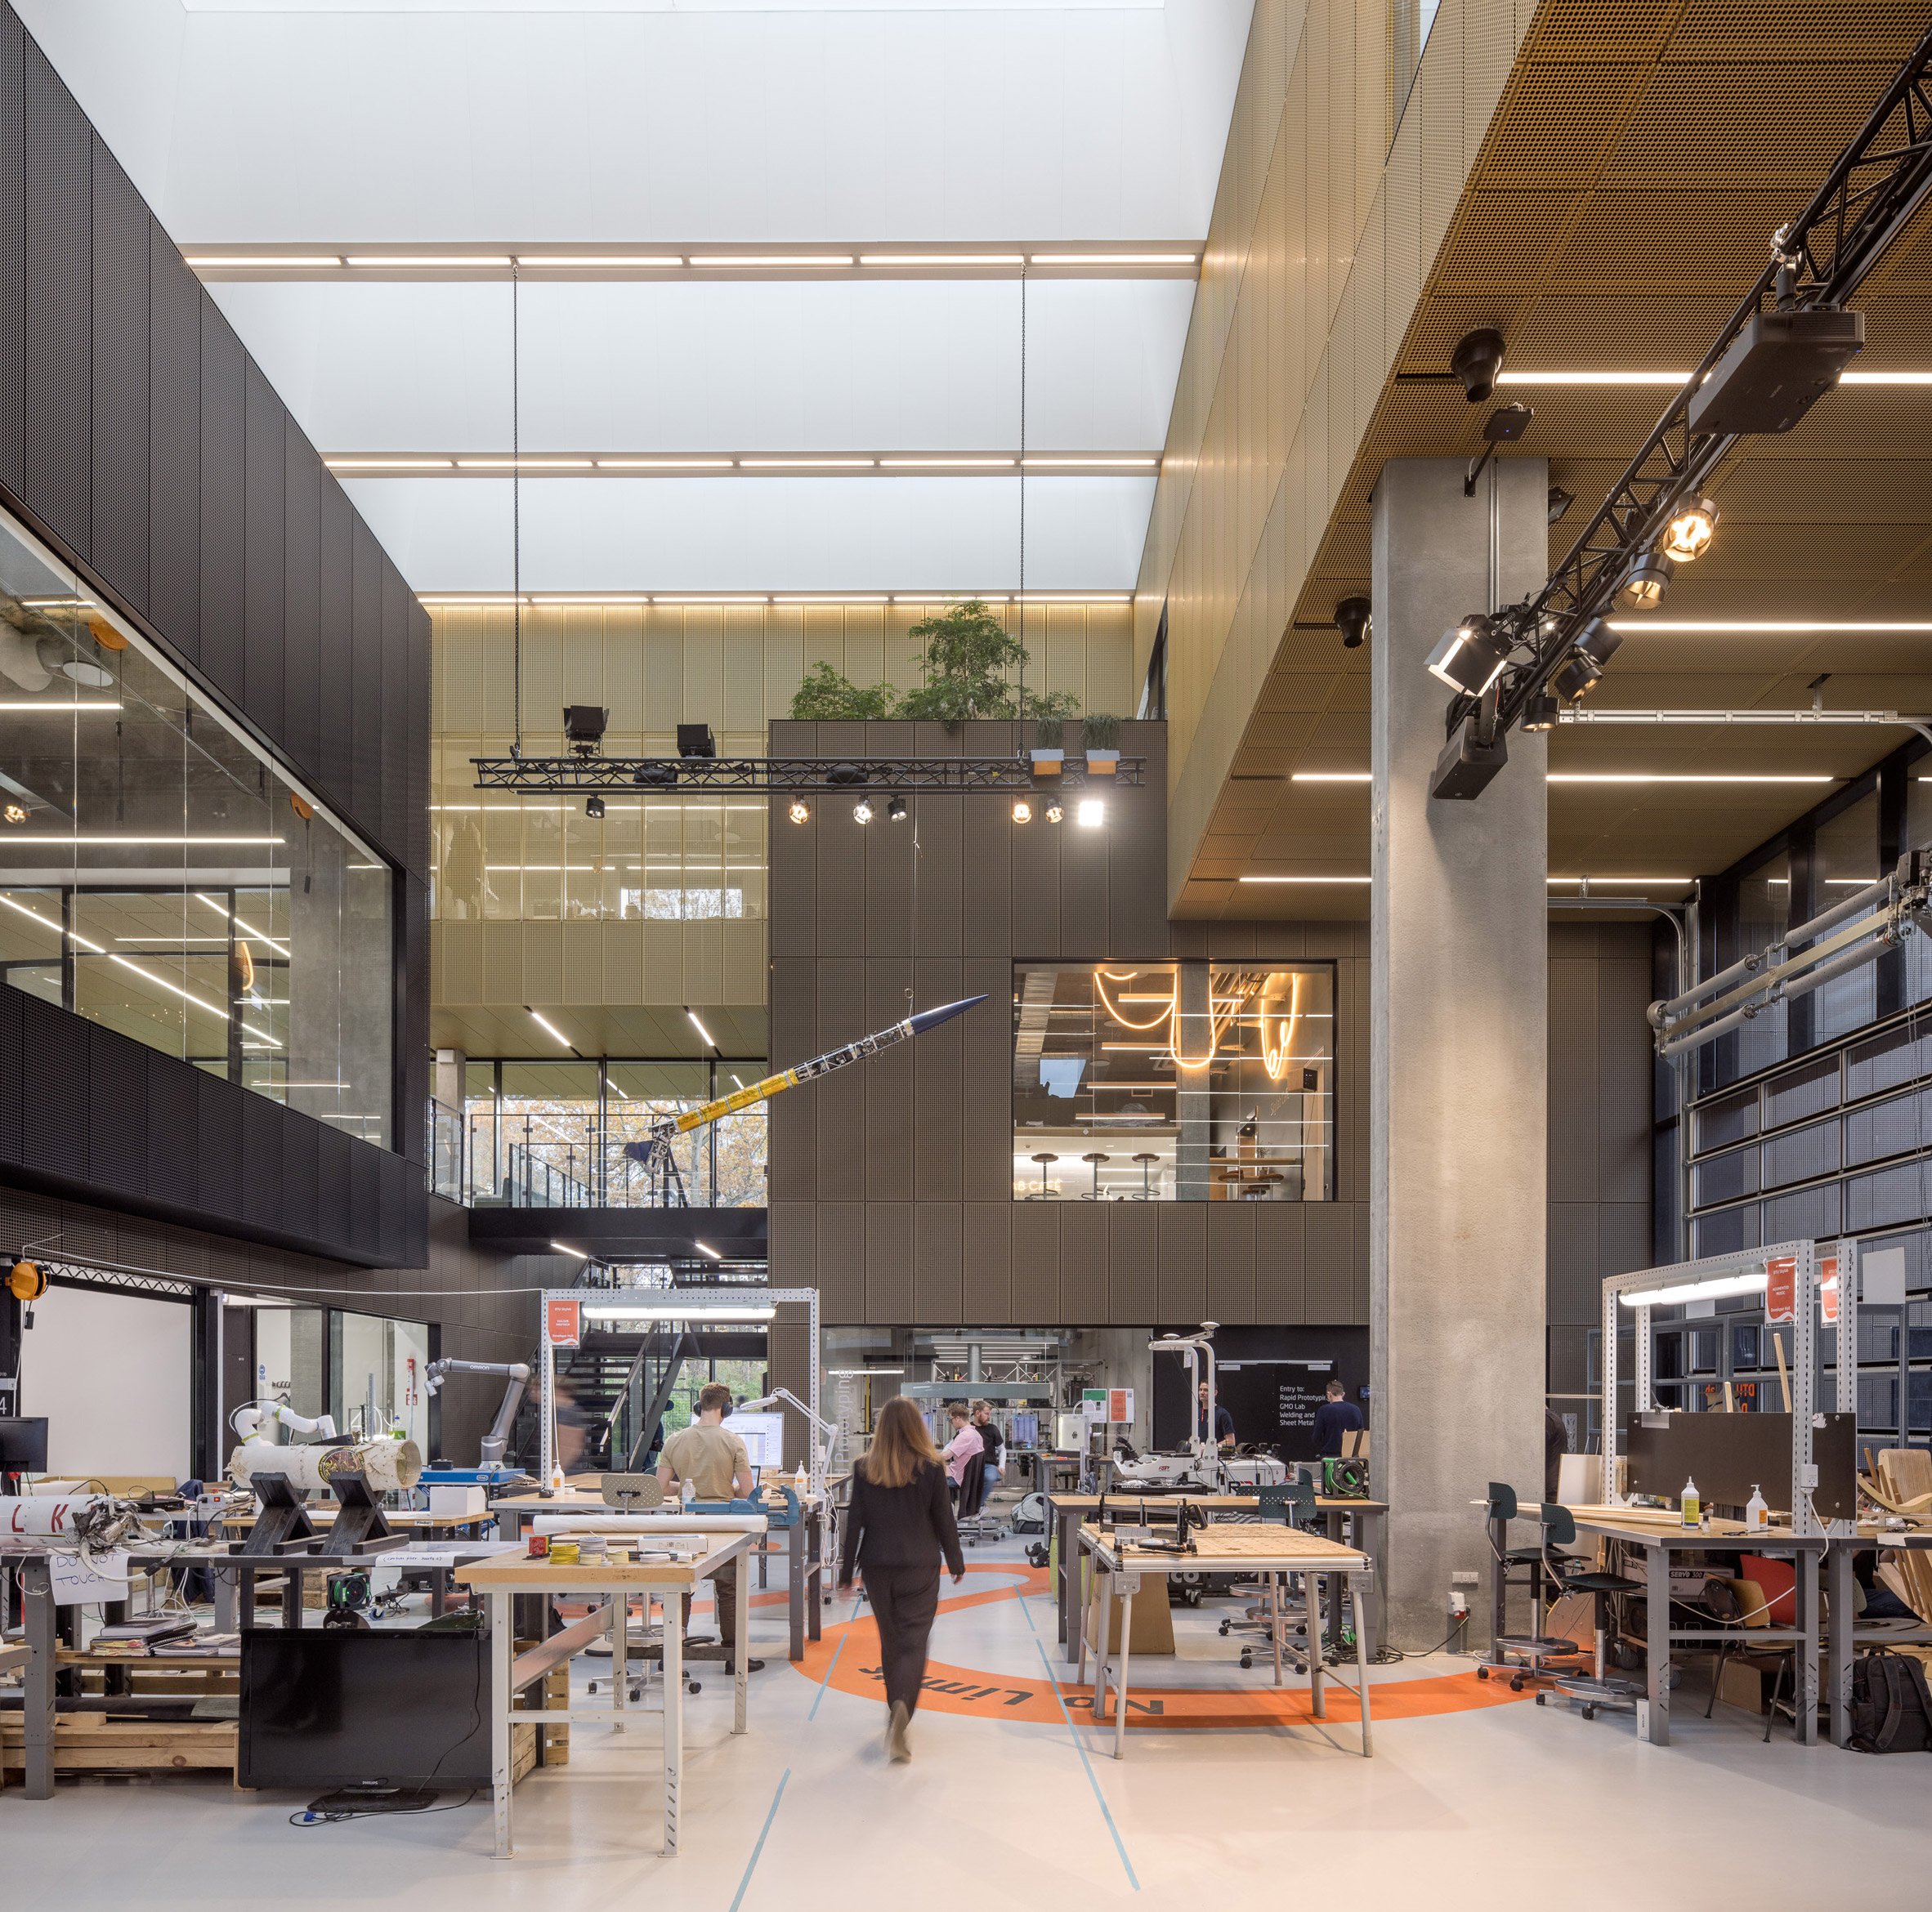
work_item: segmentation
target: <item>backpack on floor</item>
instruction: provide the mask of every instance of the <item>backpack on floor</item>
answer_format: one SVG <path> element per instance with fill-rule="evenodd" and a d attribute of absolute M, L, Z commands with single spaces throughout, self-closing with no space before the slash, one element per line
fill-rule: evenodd
<path fill-rule="evenodd" d="M 1849 1713 L 1852 1749 L 1870 1753 L 1932 1750 L 1932 1692 L 1929 1692 L 1925 1667 L 1916 1658 L 1881 1650 L 1860 1656 L 1854 1664 Z"/>

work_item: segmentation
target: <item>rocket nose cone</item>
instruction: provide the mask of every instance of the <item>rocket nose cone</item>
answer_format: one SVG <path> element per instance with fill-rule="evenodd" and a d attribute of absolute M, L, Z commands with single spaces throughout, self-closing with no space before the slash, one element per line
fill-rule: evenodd
<path fill-rule="evenodd" d="M 923 1033 L 988 999 L 984 993 L 950 1003 L 916 1012 L 910 1019 L 913 1034 Z"/>

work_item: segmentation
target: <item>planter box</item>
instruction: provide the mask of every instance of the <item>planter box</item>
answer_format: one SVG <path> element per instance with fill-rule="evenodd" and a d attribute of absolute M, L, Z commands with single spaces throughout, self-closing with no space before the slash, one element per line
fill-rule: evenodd
<path fill-rule="evenodd" d="M 1117 749 L 1099 750 L 1089 749 L 1085 752 L 1086 769 L 1090 775 L 1112 775 L 1116 774 L 1120 755 Z"/>
<path fill-rule="evenodd" d="M 1035 748 L 1029 753 L 1032 772 L 1035 777 L 1061 775 L 1062 770 L 1064 754 L 1063 750 Z"/>

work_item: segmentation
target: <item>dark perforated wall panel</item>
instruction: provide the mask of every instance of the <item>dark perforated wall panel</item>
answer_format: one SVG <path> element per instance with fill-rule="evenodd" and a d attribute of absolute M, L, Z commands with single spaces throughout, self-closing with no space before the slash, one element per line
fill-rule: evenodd
<path fill-rule="evenodd" d="M 172 646 L 190 664 L 199 660 L 200 622 L 200 568 L 199 556 L 201 287 L 156 221 L 148 220 L 150 265 L 149 395 L 149 615 L 154 628 L 168 633 Z"/>
<path fill-rule="evenodd" d="M 396 1135 L 407 1154 L 391 1157 L 185 1065 L 114 1037 L 62 1012 L 26 999 L 0 986 L 0 1066 L 37 1100 L 36 1112 L 0 1112 L 0 1171 L 254 1236 L 375 1263 L 427 1252 L 418 1135 L 426 1087 L 429 619 L 11 7 L 0 7 L 0 503 L 292 767 L 333 811 L 410 877 L 398 887 L 398 961 L 416 966 L 396 990 Z"/>
<path fill-rule="evenodd" d="M 151 260 L 147 208 L 103 142 L 92 141 L 92 245 L 91 556 L 112 576 L 129 608 L 144 615 L 150 610 L 149 448 Z"/>
<path fill-rule="evenodd" d="M 244 697 L 246 708 L 254 722 L 271 735 L 285 735 L 284 686 L 285 561 L 284 556 L 285 413 L 264 374 L 251 362 L 247 365 L 244 385 L 244 601 L 246 640 L 244 663 Z"/>
<path fill-rule="evenodd" d="M 410 1212 L 423 1203 L 423 1168 L 259 1096 L 11 988 L 0 987 L 0 1090 L 12 1115 L 0 1121 L 0 1182 L 109 1204 L 114 1208 L 370 1266 L 408 1266 L 420 1237 Z M 351 1186 L 368 1191 L 363 1213 L 351 1215 Z"/>
<path fill-rule="evenodd" d="M 91 216 L 92 134 L 85 118 L 37 47 L 28 43 L 24 69 L 25 127 L 24 179 L 5 184 L 25 194 L 24 448 L 22 485 L 53 534 L 76 552 L 88 550 L 92 304 Z"/>

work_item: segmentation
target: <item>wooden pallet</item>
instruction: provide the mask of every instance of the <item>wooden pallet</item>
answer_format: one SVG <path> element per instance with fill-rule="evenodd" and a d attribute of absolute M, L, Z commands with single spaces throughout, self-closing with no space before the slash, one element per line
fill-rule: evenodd
<path fill-rule="evenodd" d="M 83 1716 L 62 1716 L 56 1721 L 53 1761 L 56 1773 L 109 1771 L 235 1770 L 238 1728 L 234 1722 L 139 1722 Z M 15 1715 L 0 1718 L 0 1761 L 11 1776 L 25 1777 L 24 1722 Z"/>

